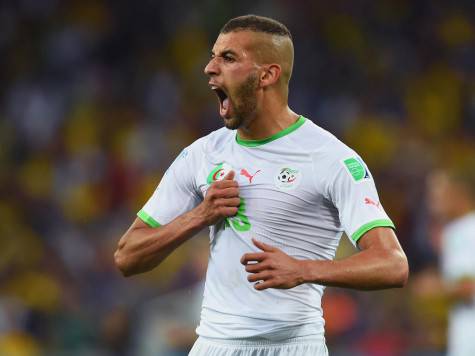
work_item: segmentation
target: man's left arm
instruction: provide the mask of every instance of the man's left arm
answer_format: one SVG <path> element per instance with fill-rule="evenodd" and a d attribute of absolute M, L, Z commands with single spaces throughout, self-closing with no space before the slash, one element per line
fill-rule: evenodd
<path fill-rule="evenodd" d="M 289 289 L 304 283 L 315 283 L 328 286 L 333 286 L 365 290 L 371 290 L 402 287 L 406 284 L 409 273 L 409 269 L 407 259 L 392 229 L 385 227 L 377 227 L 368 231 L 359 239 L 358 244 L 360 251 L 352 256 L 339 260 L 298 260 L 288 255 L 279 249 L 253 239 L 253 243 L 263 252 L 253 253 L 248 253 L 242 256 L 241 262 L 245 267 L 246 271 L 250 273 L 248 277 L 249 282 L 255 283 L 255 290 L 263 290 L 268 288 Z"/>

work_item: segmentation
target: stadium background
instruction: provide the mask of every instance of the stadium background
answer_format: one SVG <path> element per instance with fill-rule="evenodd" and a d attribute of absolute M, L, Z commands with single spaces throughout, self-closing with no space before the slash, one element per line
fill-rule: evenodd
<path fill-rule="evenodd" d="M 447 303 L 434 292 L 437 271 L 440 224 L 428 215 L 425 194 L 425 176 L 439 162 L 460 165 L 475 154 L 475 9 L 473 1 L 250 1 L 117 1 L 3 0 L 0 5 L 0 355 L 182 355 L 192 341 L 200 302 L 201 284 L 207 256 L 206 235 L 187 243 L 154 272 L 124 280 L 114 267 L 112 255 L 117 242 L 178 152 L 197 138 L 221 126 L 215 98 L 202 71 L 219 28 L 231 17 L 248 13 L 272 16 L 287 24 L 294 36 L 296 56 L 290 99 L 291 107 L 344 140 L 364 157 L 376 179 L 383 204 L 398 226 L 398 236 L 408 256 L 412 273 L 409 285 L 403 290 L 366 293 L 329 288 L 324 299 L 328 342 L 333 354 L 371 355 L 438 354 L 444 351 Z M 353 252 L 345 241 L 339 251 L 340 256 Z"/>

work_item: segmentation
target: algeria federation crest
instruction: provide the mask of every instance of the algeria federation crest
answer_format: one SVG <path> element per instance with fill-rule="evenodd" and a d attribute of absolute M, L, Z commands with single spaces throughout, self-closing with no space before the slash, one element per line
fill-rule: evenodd
<path fill-rule="evenodd" d="M 232 167 L 228 164 L 225 162 L 215 166 L 213 169 L 209 174 L 207 178 L 207 183 L 210 184 L 216 181 L 222 180 L 226 175 L 228 173 L 232 170 Z"/>
<path fill-rule="evenodd" d="M 291 168 L 285 167 L 279 170 L 275 177 L 275 183 L 276 187 L 282 190 L 291 190 L 296 188 L 299 184 L 301 180 L 301 174 L 299 170 Z"/>

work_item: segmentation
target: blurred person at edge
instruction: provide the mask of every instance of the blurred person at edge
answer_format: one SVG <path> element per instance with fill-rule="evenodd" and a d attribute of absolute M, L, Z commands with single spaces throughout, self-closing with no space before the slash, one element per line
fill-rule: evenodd
<path fill-rule="evenodd" d="M 211 89 L 216 92 L 224 127 L 196 141 L 182 152 L 165 174 L 159 186 L 120 241 L 115 256 L 116 264 L 126 276 L 147 271 L 155 267 L 178 246 L 206 227 L 210 225 L 210 255 L 197 340 L 189 355 L 211 356 L 238 355 L 290 355 L 327 356 L 321 300 L 326 285 L 368 290 L 405 286 L 408 275 L 407 260 L 393 230 L 394 225 L 380 203 L 373 178 L 362 159 L 355 152 L 332 135 L 309 120 L 291 110 L 288 105 L 288 87 L 293 65 L 293 47 L 291 34 L 284 25 L 272 19 L 249 15 L 232 19 L 223 27 L 213 47 L 210 60 L 205 69 Z M 361 251 L 345 259 L 333 260 L 343 231 Z"/>
<path fill-rule="evenodd" d="M 428 203 L 431 216 L 443 224 L 440 247 L 440 269 L 441 275 L 440 288 L 437 292 L 445 295 L 450 304 L 448 335 L 448 356 L 475 356 L 475 158 L 471 163 L 455 169 L 440 168 L 432 172 L 428 178 Z"/>

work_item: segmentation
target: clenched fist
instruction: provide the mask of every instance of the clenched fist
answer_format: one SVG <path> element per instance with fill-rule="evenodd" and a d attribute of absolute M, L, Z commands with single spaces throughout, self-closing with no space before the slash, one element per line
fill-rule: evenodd
<path fill-rule="evenodd" d="M 235 172 L 230 170 L 222 180 L 214 182 L 209 188 L 203 202 L 197 207 L 195 212 L 204 221 L 207 226 L 213 225 L 225 218 L 235 216 L 238 210 L 240 203 L 238 183 L 234 180 Z"/>

